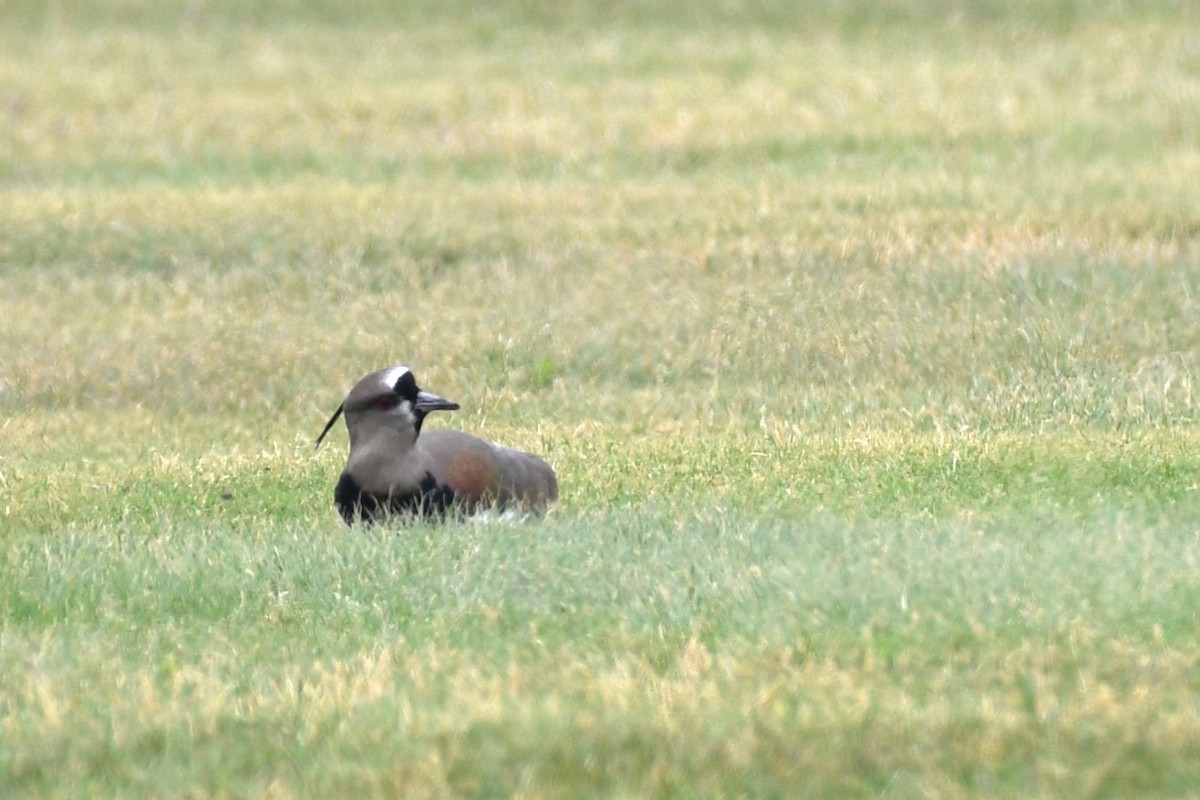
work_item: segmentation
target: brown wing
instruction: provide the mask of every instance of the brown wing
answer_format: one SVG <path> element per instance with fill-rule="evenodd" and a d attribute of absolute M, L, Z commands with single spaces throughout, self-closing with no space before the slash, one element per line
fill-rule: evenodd
<path fill-rule="evenodd" d="M 517 505 L 540 509 L 557 499 L 558 493 L 556 478 L 552 468 L 541 458 L 525 452 L 501 447 L 461 431 L 437 429 L 421 433 L 417 444 L 424 452 L 426 464 L 438 483 L 447 485 L 454 491 L 456 498 L 471 508 L 494 505 L 503 506 Z"/>

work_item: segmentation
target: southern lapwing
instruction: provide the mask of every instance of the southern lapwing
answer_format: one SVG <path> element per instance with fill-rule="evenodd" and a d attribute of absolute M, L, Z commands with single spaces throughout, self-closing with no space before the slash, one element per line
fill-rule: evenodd
<path fill-rule="evenodd" d="M 393 366 L 366 375 L 352 388 L 316 440 L 317 447 L 343 412 L 351 441 L 348 461 L 334 492 L 334 500 L 345 522 L 352 525 L 358 519 L 369 522 L 385 514 L 436 517 L 451 512 L 469 513 L 494 508 L 539 511 L 558 498 L 556 474 L 543 459 L 522 451 L 505 448 L 460 431 L 440 429 L 421 432 L 424 417 L 432 411 L 460 409 L 459 404 L 420 389 L 411 371 L 406 366 Z"/>

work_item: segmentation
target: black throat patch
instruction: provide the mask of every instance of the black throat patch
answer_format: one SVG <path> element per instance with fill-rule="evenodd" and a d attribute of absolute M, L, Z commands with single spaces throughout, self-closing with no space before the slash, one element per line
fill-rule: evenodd
<path fill-rule="evenodd" d="M 453 490 L 447 485 L 439 485 L 432 474 L 427 471 L 417 488 L 406 492 L 393 492 L 386 495 L 364 492 L 348 472 L 343 472 L 334 492 L 335 503 L 346 525 L 353 525 L 359 521 L 370 524 L 390 516 L 415 518 L 438 519 L 443 518 L 455 507 Z"/>

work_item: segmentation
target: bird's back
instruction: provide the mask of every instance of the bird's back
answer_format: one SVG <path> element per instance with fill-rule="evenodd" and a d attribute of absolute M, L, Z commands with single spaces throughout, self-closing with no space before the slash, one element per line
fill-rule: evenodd
<path fill-rule="evenodd" d="M 523 451 L 502 447 L 461 431 L 446 429 L 435 429 L 422 432 L 416 444 L 422 452 L 424 462 L 438 484 L 449 486 L 456 500 L 468 508 L 518 505 L 533 510 L 542 509 L 559 497 L 554 470 L 540 457 Z"/>

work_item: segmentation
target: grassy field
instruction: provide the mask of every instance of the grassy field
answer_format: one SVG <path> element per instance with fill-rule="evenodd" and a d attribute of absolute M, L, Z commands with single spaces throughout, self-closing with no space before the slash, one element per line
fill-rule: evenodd
<path fill-rule="evenodd" d="M 0 796 L 22 797 L 1182 797 L 1200 793 L 1200 19 L 1185 2 L 639 2 L 354 3 L 84 2 L 0 3 Z M 463 410 L 432 420 L 542 453 L 558 467 L 563 500 L 543 521 L 347 531 L 331 505 L 346 439 L 314 452 L 312 441 L 350 383 L 390 363 L 410 364 L 423 386 L 460 402 Z"/>

